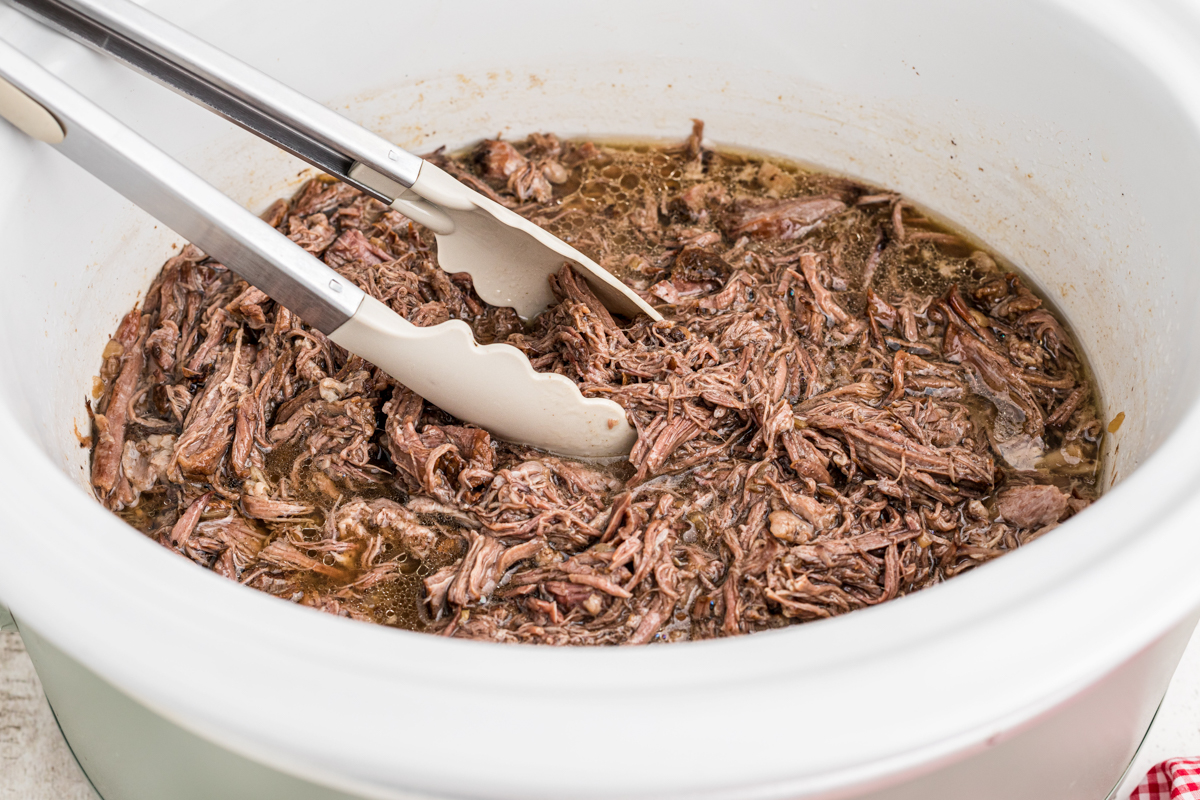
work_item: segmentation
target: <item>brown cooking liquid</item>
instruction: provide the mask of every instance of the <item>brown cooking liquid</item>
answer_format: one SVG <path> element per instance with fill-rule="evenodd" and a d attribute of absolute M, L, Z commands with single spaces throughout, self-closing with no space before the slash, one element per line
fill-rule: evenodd
<path fill-rule="evenodd" d="M 1012 271 L 960 234 L 937 224 L 892 194 L 753 153 L 640 143 L 576 144 L 545 173 L 555 178 L 544 200 L 512 199 L 512 182 L 489 182 L 516 207 L 641 291 L 652 292 L 668 278 L 705 280 L 676 266 L 682 230 L 723 255 L 735 269 L 760 269 L 773 258 L 793 258 L 799 246 L 827 255 L 819 274 L 838 303 L 852 318 L 867 321 L 868 289 L 897 304 L 905 298 L 920 311 L 915 337 L 901 340 L 900 328 L 879 331 L 891 348 L 933 358 L 942 351 L 944 331 L 932 303 L 958 285 L 966 295 Z M 286 599 L 398 628 L 448 632 L 497 601 L 481 600 L 478 610 L 448 608 L 435 616 L 424 604 L 427 577 L 455 564 L 466 554 L 468 529 L 456 516 L 418 510 L 419 522 L 440 534 L 436 547 L 421 560 L 400 536 L 381 528 L 382 543 L 373 564 L 395 562 L 391 577 L 361 590 L 345 589 L 371 570 L 331 548 L 327 520 L 352 499 L 410 502 L 414 486 L 401 483 L 385 446 L 372 445 L 363 469 L 376 471 L 371 480 L 352 486 L 330 479 L 299 441 L 266 449 L 249 478 L 235 476 L 225 464 L 217 492 L 200 518 L 221 521 L 238 511 L 238 497 L 254 482 L 312 510 L 282 522 L 250 521 L 265 542 L 284 536 L 338 574 L 237 563 L 237 579 Z M 988 432 L 996 468 L 995 487 L 1033 483 L 1060 486 L 1077 510 L 1097 495 L 1100 469 L 1100 410 L 1093 390 L 1066 424 L 1046 426 L 1040 439 L 1021 432 L 1025 415 L 1008 396 L 976 377 L 969 393 L 926 378 L 925 397 L 952 395 L 969 410 L 972 424 Z M 832 195 L 848 198 L 846 211 L 822 220 L 796 239 L 714 234 L 721 203 L 767 202 Z M 190 502 L 211 484 L 167 472 L 132 505 L 101 497 L 135 528 L 169 545 L 170 531 Z M 677 604 L 654 638 L 669 641 L 731 632 L 704 621 L 700 608 L 721 609 L 721 575 L 712 573 L 691 593 L 689 605 Z M 607 612 L 583 612 L 556 587 L 570 583 L 561 579 L 549 593 L 511 594 L 504 600 L 528 615 L 537 631 L 557 625 L 554 614 L 571 613 L 592 631 Z M 729 562 L 720 531 L 706 509 L 690 509 L 677 522 L 676 570 L 688 546 Z M 1091 384 L 1084 362 L 1071 341 L 1055 360 L 1045 348 L 1021 346 L 1029 369 L 1053 367 L 1062 386 Z M 163 423 L 149 428 L 132 422 L 126 435 L 133 441 L 164 432 L 179 436 L 187 424 L 151 389 L 140 415 Z M 646 478 L 679 497 L 694 495 L 710 484 L 702 464 Z M 863 379 L 847 359 L 832 358 L 819 366 L 826 391 Z M 485 161 L 473 151 L 450 156 L 446 166 L 488 179 Z M 214 566 L 222 545 L 194 541 L 182 550 L 199 563 Z M 770 614 L 741 624 L 744 631 L 775 627 L 807 616 Z M 1000 527 L 988 548 L 1008 549 L 1034 537 Z M 634 465 L 623 462 L 599 468 L 611 479 L 625 483 L 635 476 Z M 543 566 L 586 548 L 557 546 L 535 557 Z M 529 458 L 530 450 L 492 443 L 502 462 Z M 630 221 L 639 210 L 661 224 L 661 235 L 648 234 Z M 848 496 L 853 484 L 875 484 L 861 468 L 847 484 L 839 472 L 837 492 Z M 967 324 L 987 326 L 1003 339 L 1004 325 L 976 310 Z M 921 579 L 924 586 L 965 569 L 961 561 Z M 930 547 L 931 536 L 955 537 L 937 526 L 905 546 Z M 104 409 L 120 364 L 106 360 Z M 678 198 L 697 186 L 708 199 L 691 208 Z M 184 382 L 194 399 L 205 389 L 205 371 Z M 861 554 L 867 569 L 883 569 L 883 550 Z M 455 422 L 427 405 L 423 424 Z M 989 518 L 996 517 L 995 493 L 978 497 Z M 896 501 L 895 515 L 927 507 L 911 501 Z M 627 613 L 629 630 L 646 614 L 645 604 Z M 967 511 L 955 510 L 960 526 L 978 525 Z M 385 413 L 376 405 L 376 438 L 383 432 Z M 247 342 L 262 337 L 258 330 L 246 329 Z M 714 292 L 728 275 L 712 275 Z M 668 320 L 677 312 L 669 305 L 661 307 Z M 528 632 L 521 641 L 548 641 Z M 615 548 L 593 544 L 601 556 Z M 978 536 L 963 551 L 981 547 Z M 459 634 L 484 636 L 464 626 Z M 529 155 L 527 141 L 516 148 Z M 366 206 L 377 217 L 382 208 Z"/>
<path fill-rule="evenodd" d="M 719 184 L 731 194 L 765 196 L 782 199 L 823 194 L 843 179 L 809 169 L 790 160 L 738 150 L 717 150 L 707 154 L 703 180 L 685 178 L 686 160 L 680 151 L 643 143 L 607 142 L 598 158 L 582 163 L 556 191 L 563 213 L 544 227 L 605 266 L 628 284 L 645 289 L 644 275 L 628 267 L 627 257 L 635 253 L 652 262 L 670 251 L 665 243 L 630 251 L 632 246 L 645 243 L 631 241 L 622 219 L 643 197 L 667 198 L 701 182 Z M 901 248 L 885 246 L 870 280 L 874 291 L 938 296 L 955 284 L 970 286 L 1016 268 L 973 243 L 970 234 L 936 222 L 907 203 L 902 211 L 905 230 L 933 234 L 930 239 Z M 1064 489 L 1095 493 L 1101 469 L 1098 432 L 1063 444 L 1061 431 L 1049 431 L 1043 457 L 1033 462 L 1012 452 L 1010 457 Z M 865 266 L 876 243 L 876 215 L 866 214 L 859 217 L 843 217 L 806 238 L 822 251 L 838 239 L 850 245 L 842 252 L 842 263 L 848 265 L 846 289 L 838 294 L 843 307 L 855 315 L 865 314 L 866 296 Z M 998 426 L 996 405 L 984 395 L 970 394 L 961 399 L 990 430 Z M 1079 383 L 1093 383 L 1083 355 L 1077 362 Z M 776 243 L 752 244 L 746 249 L 767 254 L 779 248 Z M 1103 417 L 1095 392 L 1087 403 L 1097 420 Z M 1006 474 L 1018 471 L 1003 459 L 997 463 Z M 766 182 L 759 179 L 765 164 L 770 175 Z M 1045 305 L 1053 309 L 1054 305 L 1038 294 Z M 883 206 L 890 216 L 893 205 Z"/>

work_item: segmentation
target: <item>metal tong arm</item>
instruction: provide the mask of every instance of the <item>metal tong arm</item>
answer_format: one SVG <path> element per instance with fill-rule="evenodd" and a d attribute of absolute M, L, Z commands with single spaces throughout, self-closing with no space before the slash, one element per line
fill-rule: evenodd
<path fill-rule="evenodd" d="M 397 198 L 378 188 L 393 182 L 409 188 L 416 182 L 423 160 L 363 128 L 334 111 L 127 0 L 7 0 L 12 5 L 90 47 L 114 57 L 242 127 L 367 194 L 389 204 Z M 382 182 L 355 164 L 360 164 L 388 179 Z M 360 180 L 364 177 L 372 181 L 372 186 Z"/>
<path fill-rule="evenodd" d="M 608 309 L 630 316 L 645 314 L 655 321 L 662 318 L 650 304 L 587 256 L 503 206 L 466 187 L 441 170 L 127 0 L 7 0 L 17 8 L 105 54 L 112 55 L 219 114 L 383 202 L 438 235 L 438 264 L 448 272 L 468 272 L 486 303 L 514 308 L 524 318 L 535 317 L 554 301 L 546 280 L 566 262 L 573 264 Z"/>
<path fill-rule="evenodd" d="M 8 44 L 0 40 L 0 113 L 27 132 L 53 144 L 55 148 L 154 216 L 322 332 L 333 333 L 357 312 L 366 294 L 277 231 Z M 23 98 L 30 98 L 55 117 L 45 118 L 41 136 L 30 124 L 39 108 Z M 25 115 L 6 113 L 23 107 Z"/>
<path fill-rule="evenodd" d="M 0 116 L 34 138 L 41 139 L 150 212 L 349 351 L 366 358 L 405 385 L 452 415 L 487 428 L 500 438 L 527 444 L 557 453 L 588 458 L 626 456 L 638 436 L 620 406 L 608 399 L 584 398 L 575 382 L 562 375 L 537 373 L 521 350 L 507 344 L 478 345 L 468 324 L 456 319 L 426 328 L 418 328 L 370 296 L 16 50 L 0 40 Z"/>

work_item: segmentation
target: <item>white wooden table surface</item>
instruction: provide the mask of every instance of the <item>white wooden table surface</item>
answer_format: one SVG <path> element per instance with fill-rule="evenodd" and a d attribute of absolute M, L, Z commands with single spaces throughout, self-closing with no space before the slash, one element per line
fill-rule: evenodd
<path fill-rule="evenodd" d="M 32 665 L 16 632 L 2 632 L 0 636 L 0 800 L 98 800 L 98 796 L 93 790 L 74 759 L 59 730 L 44 696 Z"/>
<path fill-rule="evenodd" d="M 0 800 L 99 800 L 76 763 L 59 731 L 18 634 L 0 632 Z M 1149 735 L 1116 798 L 1126 800 L 1147 769 L 1159 761 L 1176 756 L 1200 756 L 1200 632 L 1193 636 Z"/>

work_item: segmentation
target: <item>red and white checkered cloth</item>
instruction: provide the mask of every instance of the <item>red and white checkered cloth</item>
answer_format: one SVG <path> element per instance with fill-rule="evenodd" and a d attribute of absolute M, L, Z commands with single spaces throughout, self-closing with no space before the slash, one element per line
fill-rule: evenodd
<path fill-rule="evenodd" d="M 1151 769 L 1130 796 L 1130 800 L 1200 800 L 1200 758 L 1184 759 L 1180 758 L 1162 762 Z"/>

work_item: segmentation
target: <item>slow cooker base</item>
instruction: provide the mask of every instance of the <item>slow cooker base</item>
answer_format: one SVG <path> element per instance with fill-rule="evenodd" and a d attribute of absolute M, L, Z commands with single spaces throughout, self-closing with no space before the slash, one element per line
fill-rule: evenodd
<path fill-rule="evenodd" d="M 1019 731 L 993 736 L 980 751 L 961 754 L 952 762 L 876 790 L 841 792 L 827 797 L 885 800 L 945 799 L 1004 800 L 1017 796 L 1031 800 L 1102 800 L 1110 797 L 1136 755 L 1197 621 L 1195 614 L 1096 684 Z M 20 632 L 62 731 L 84 772 L 104 800 L 210 800 L 217 797 L 227 800 L 365 800 L 366 795 L 350 794 L 282 772 L 199 737 L 132 699 L 59 650 L 26 625 Z M 394 793 L 375 797 L 429 798 L 426 794 Z M 219 681 L 210 690 L 220 692 Z"/>
<path fill-rule="evenodd" d="M 308 782 L 251 760 L 189 732 L 122 693 L 45 640 L 26 625 L 19 630 L 59 725 L 81 768 L 103 800 L 215 800 L 363 800 L 362 795 L 352 795 Z M 210 690 L 220 691 L 219 680 Z"/>

